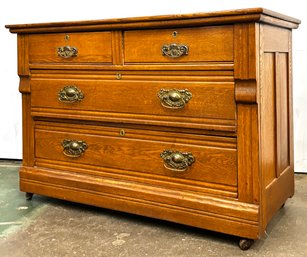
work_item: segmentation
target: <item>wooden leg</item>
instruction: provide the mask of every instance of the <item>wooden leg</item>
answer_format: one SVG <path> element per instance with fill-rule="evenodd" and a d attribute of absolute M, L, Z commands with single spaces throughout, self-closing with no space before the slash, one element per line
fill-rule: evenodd
<path fill-rule="evenodd" d="M 248 250 L 254 242 L 254 240 L 250 239 L 243 238 L 239 240 L 239 248 L 242 250 Z"/>
<path fill-rule="evenodd" d="M 25 196 L 26 198 L 26 200 L 32 200 L 33 194 L 33 193 L 26 192 Z"/>

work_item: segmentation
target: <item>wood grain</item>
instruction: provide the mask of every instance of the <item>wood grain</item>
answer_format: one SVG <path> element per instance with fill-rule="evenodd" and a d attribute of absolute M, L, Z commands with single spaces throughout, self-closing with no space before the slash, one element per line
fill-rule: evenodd
<path fill-rule="evenodd" d="M 112 64 L 115 65 L 123 65 L 124 61 L 123 56 L 123 48 L 122 50 L 123 38 L 122 31 L 112 31 Z"/>
<path fill-rule="evenodd" d="M 17 41 L 18 59 L 18 64 L 17 62 L 18 70 L 18 75 L 21 76 L 28 76 L 30 72 L 29 69 L 29 59 L 28 42 L 29 36 L 27 35 L 18 35 L 17 37 Z"/>
<path fill-rule="evenodd" d="M 184 63 L 168 63 L 168 65 L 156 63 L 146 64 L 137 64 L 111 65 L 107 64 L 79 63 L 74 63 L 73 67 L 64 63 L 37 63 L 29 64 L 29 67 L 34 71 L 38 70 L 40 72 L 47 70 L 48 72 L 57 71 L 67 71 L 72 72 L 76 71 L 80 72 L 84 71 L 88 72 L 111 71 L 116 71 L 120 72 L 131 71 L 137 72 L 141 71 L 145 73 L 149 71 L 156 71 L 161 72 L 165 71 L 172 72 L 182 72 L 182 75 L 187 72 L 206 72 L 211 71 L 216 73 L 220 72 L 224 74 L 228 71 L 228 74 L 233 73 L 233 62 L 218 62 L 188 63 Z"/>
<path fill-rule="evenodd" d="M 276 133 L 277 143 L 276 147 L 277 151 L 276 155 L 277 167 L 276 166 L 277 178 L 285 170 L 290 166 L 290 150 L 289 119 L 289 103 L 288 66 L 288 54 L 284 53 L 276 53 L 276 101 L 276 107 L 277 111 L 276 116 Z"/>
<path fill-rule="evenodd" d="M 135 184 L 123 183 L 119 181 L 109 181 L 105 179 L 97 179 L 89 177 L 85 178 L 81 176 L 77 176 L 72 174 L 68 176 L 64 173 L 54 172 L 44 169 L 39 169 L 39 176 L 34 170 L 24 167 L 21 171 L 22 189 L 34 192 L 44 192 L 45 195 L 73 201 L 83 202 L 87 202 L 87 199 L 95 199 L 95 205 L 104 207 L 167 220 L 214 230 L 221 232 L 225 228 L 232 231 L 235 235 L 244 236 L 251 238 L 257 238 L 258 230 L 256 223 L 258 210 L 256 205 L 252 205 L 244 204 L 226 199 L 221 201 L 212 197 L 205 197 L 204 200 L 200 201 L 200 197 L 194 194 L 189 197 L 184 197 L 185 193 L 181 192 L 172 191 L 172 195 L 178 199 L 178 202 L 188 203 L 192 203 L 193 199 L 198 198 L 196 202 L 203 202 L 203 206 L 196 205 L 198 209 L 182 207 L 177 207 L 176 205 L 163 203 L 171 194 L 163 195 L 161 191 L 145 185 L 141 187 Z M 124 196 L 129 192 L 134 194 L 138 193 L 144 197 L 151 195 L 153 200 L 149 201 L 139 199 L 137 202 L 134 197 Z M 117 198 L 113 193 L 109 193 L 108 188 L 113 191 L 116 185 Z M 75 187 L 71 184 L 80 185 L 80 189 L 76 191 Z M 211 215 L 209 209 L 214 209 L 215 213 Z M 199 207 L 203 208 L 205 211 L 199 210 Z"/>
<path fill-rule="evenodd" d="M 224 197 L 237 199 L 237 186 L 232 186 L 201 181 L 187 179 L 176 177 L 145 173 L 136 172 L 128 170 L 108 168 L 77 163 L 68 163 L 64 161 L 49 160 L 40 158 L 36 158 L 35 161 L 37 167 L 45 168 L 53 170 L 63 171 L 69 173 L 71 172 L 86 175 L 102 177 L 124 181 L 129 181 L 153 186 L 163 188 L 176 189 L 182 191 L 197 192 L 198 194 L 209 195 L 215 195 L 219 197 Z"/>
<path fill-rule="evenodd" d="M 262 138 L 262 144 L 266 146 L 262 148 L 262 158 L 263 164 L 262 166 L 263 170 L 264 182 L 265 186 L 272 182 L 276 177 L 276 116 L 276 102 L 275 79 L 275 58 L 273 53 L 265 53 L 264 56 L 264 70 L 263 68 L 264 76 L 263 87 L 261 95 L 262 99 L 261 112 L 261 116 L 263 120 L 261 124 Z"/>
<path fill-rule="evenodd" d="M 123 28 L 126 29 L 131 29 L 136 28 L 140 29 L 156 27 L 189 27 L 194 26 L 228 24 L 247 22 L 262 22 L 278 26 L 289 28 L 297 28 L 300 23 L 298 19 L 262 8 L 249 8 L 251 9 L 233 10 L 223 11 L 202 13 L 154 16 L 114 19 L 102 20 L 63 22 L 28 24 L 6 25 L 6 28 L 9 28 L 11 33 L 35 33 L 46 32 L 65 31 L 84 31 L 111 30 Z"/>
<path fill-rule="evenodd" d="M 238 158 L 238 200 L 251 203 L 260 203 L 259 174 L 259 136 L 258 121 L 259 85 L 258 79 L 259 77 L 259 24 L 251 23 L 242 23 L 234 25 L 234 35 L 235 39 L 234 48 L 234 58 L 235 96 L 237 111 Z"/>
<path fill-rule="evenodd" d="M 245 80 L 252 79 L 256 79 L 257 69 L 257 46 L 259 29 L 257 24 L 253 23 L 244 23 L 240 24 L 236 24 L 234 27 L 234 60 L 235 58 L 234 67 L 234 73 L 235 79 Z"/>
<path fill-rule="evenodd" d="M 261 117 L 261 144 L 263 144 L 261 156 L 261 174 L 263 186 L 262 191 L 262 196 L 263 202 L 261 206 L 262 210 L 261 221 L 263 231 L 269 221 L 289 197 L 293 196 L 294 192 L 293 153 L 292 109 L 293 108 L 292 91 L 292 80 L 291 57 L 291 34 L 289 30 L 284 30 L 266 25 L 261 25 L 260 30 L 262 35 L 260 38 L 261 53 L 260 57 L 261 59 L 260 80 L 261 84 L 260 91 L 262 107 Z"/>
<path fill-rule="evenodd" d="M 194 82 L 170 81 L 164 82 L 162 76 L 155 81 L 139 80 L 107 80 L 90 79 L 92 80 L 84 80 L 76 78 L 71 80 L 65 79 L 31 79 L 32 103 L 32 107 L 38 107 L 77 110 L 94 110 L 106 112 L 121 113 L 146 114 L 168 116 L 173 116 L 177 117 L 183 121 L 185 117 L 211 118 L 218 119 L 235 119 L 234 86 L 232 82 Z M 170 109 L 162 106 L 158 94 L 161 89 L 176 89 L 180 90 L 187 89 L 192 93 L 192 99 L 181 109 Z M 73 85 L 80 89 L 84 95 L 84 99 L 78 102 L 72 103 L 67 103 L 59 101 L 58 94 L 63 87 Z"/>
<path fill-rule="evenodd" d="M 85 134 L 78 133 L 78 129 L 74 130 L 71 128 L 64 131 L 58 131 L 50 125 L 50 130 L 35 129 L 35 149 L 36 153 L 35 156 L 40 158 L 58 160 L 96 165 L 113 168 L 120 168 L 130 170 L 180 178 L 204 181 L 229 185 L 237 185 L 236 162 L 236 153 L 235 149 L 219 148 L 213 148 L 206 146 L 197 146 L 195 141 L 193 145 L 187 140 L 183 143 L 176 142 L 176 138 L 169 138 L 168 141 L 162 141 L 162 138 L 153 140 L 146 137 L 132 140 L 133 136 L 126 140 L 126 136 L 122 137 L 119 135 L 120 129 L 112 135 L 104 134 L 93 136 L 93 132 L 89 131 Z M 184 152 L 192 152 L 195 157 L 196 161 L 186 172 L 176 172 L 168 170 L 164 167 L 164 163 L 159 154 L 167 149 Z M 88 148 L 80 158 L 72 158 L 68 157 L 63 154 L 63 148 L 61 145 L 64 139 L 79 140 L 85 141 L 88 145 Z"/>
<path fill-rule="evenodd" d="M 65 33 L 45 34 L 29 35 L 29 63 L 64 63 L 68 64 L 77 63 L 111 63 L 112 61 L 111 32 L 96 32 L 91 34 L 83 33 Z M 57 54 L 58 47 L 68 46 L 66 45 L 78 48 L 78 53 L 76 57 L 66 58 L 59 57 Z M 69 35 L 69 40 L 65 40 L 65 35 Z"/>
<path fill-rule="evenodd" d="M 289 50 L 289 31 L 291 30 L 287 30 L 280 28 L 267 25 L 263 27 L 263 51 L 268 52 L 288 52 Z"/>
<path fill-rule="evenodd" d="M 258 172 L 258 157 L 258 132 L 257 121 L 258 117 L 257 112 L 257 105 L 251 105 L 239 104 L 238 107 L 238 179 L 239 183 L 238 192 L 238 199 L 243 202 L 254 203 L 259 203 L 259 190 L 258 185 L 259 181 Z"/>
<path fill-rule="evenodd" d="M 193 62 L 220 61 L 233 61 L 233 26 L 226 26 L 212 27 L 208 27 L 182 29 L 148 30 L 144 31 L 140 30 L 128 31 L 124 32 L 124 39 L 125 63 L 170 63 Z M 185 55 L 178 58 L 171 58 L 162 54 L 161 47 L 168 44 L 182 44 L 188 46 L 189 50 L 188 55 Z M 172 35 L 173 31 L 177 32 L 176 38 Z"/>
<path fill-rule="evenodd" d="M 25 166 L 34 166 L 35 161 L 34 160 L 34 123 L 32 118 L 29 112 L 28 111 L 30 107 L 30 95 L 28 94 L 23 94 L 22 97 L 22 116 L 23 136 L 23 143 L 22 147 L 23 151 L 23 157 L 22 164 Z"/>

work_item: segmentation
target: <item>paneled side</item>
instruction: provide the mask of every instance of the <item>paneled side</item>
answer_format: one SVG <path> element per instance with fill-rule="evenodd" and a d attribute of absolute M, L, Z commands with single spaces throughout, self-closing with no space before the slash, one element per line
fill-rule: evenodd
<path fill-rule="evenodd" d="M 271 26 L 263 26 L 263 32 L 264 36 L 263 41 L 263 48 L 265 52 L 288 52 L 289 31 L 289 30 L 282 28 Z"/>
<path fill-rule="evenodd" d="M 263 39 L 262 49 L 263 49 L 262 59 L 261 82 L 261 115 L 262 155 L 262 164 L 264 184 L 267 186 L 290 166 L 290 140 L 290 110 L 293 104 L 290 104 L 289 87 L 289 56 L 288 52 L 289 40 L 289 31 L 267 25 L 262 27 Z"/>
<path fill-rule="evenodd" d="M 293 195 L 294 189 L 294 177 L 292 161 L 292 134 L 291 115 L 292 111 L 291 74 L 289 67 L 291 67 L 290 49 L 291 43 L 291 35 L 289 30 L 262 24 L 261 29 L 261 85 L 260 89 L 261 101 L 260 110 L 261 114 L 260 121 L 261 135 L 260 139 L 261 145 L 261 168 L 263 188 L 262 196 L 263 202 L 262 206 L 263 210 L 263 229 L 275 213 L 287 199 Z"/>
<path fill-rule="evenodd" d="M 276 176 L 279 177 L 282 172 L 288 167 L 290 166 L 290 159 L 289 124 L 289 101 L 288 78 L 288 53 L 277 53 L 275 58 L 276 62 L 276 107 L 277 111 L 276 116 L 276 126 L 277 148 L 277 159 Z"/>
<path fill-rule="evenodd" d="M 262 146 L 262 164 L 264 184 L 266 187 L 276 176 L 276 148 L 275 150 L 276 142 L 276 138 L 275 131 L 276 127 L 275 118 L 276 109 L 275 98 L 275 53 L 265 53 L 263 56 L 263 77 L 261 95 L 261 118 L 263 122 L 261 124 Z"/>

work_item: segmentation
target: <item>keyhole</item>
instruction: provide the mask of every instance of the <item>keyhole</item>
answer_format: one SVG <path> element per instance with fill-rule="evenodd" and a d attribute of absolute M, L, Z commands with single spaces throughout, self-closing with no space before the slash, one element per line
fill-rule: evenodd
<path fill-rule="evenodd" d="M 64 38 L 66 40 L 64 41 L 69 41 L 70 37 L 67 33 Z"/>
<path fill-rule="evenodd" d="M 124 129 L 121 129 L 119 133 L 120 136 L 125 136 L 125 132 L 126 133 Z"/>
<path fill-rule="evenodd" d="M 116 79 L 119 80 L 122 78 L 122 74 L 120 73 L 116 73 Z"/>
<path fill-rule="evenodd" d="M 178 33 L 177 31 L 173 31 L 172 34 L 173 37 L 175 37 L 179 34 Z"/>

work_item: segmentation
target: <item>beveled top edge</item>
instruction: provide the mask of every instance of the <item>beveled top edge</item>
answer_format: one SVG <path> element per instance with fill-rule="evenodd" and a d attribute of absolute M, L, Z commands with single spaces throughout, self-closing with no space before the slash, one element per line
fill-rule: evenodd
<path fill-rule="evenodd" d="M 6 25 L 5 27 L 9 29 L 13 33 L 22 33 L 22 30 L 29 31 L 37 29 L 50 28 L 64 27 L 71 28 L 75 27 L 100 26 L 107 26 L 111 24 L 118 25 L 114 27 L 118 29 L 122 23 L 123 28 L 133 24 L 135 25 L 131 27 L 136 27 L 135 24 L 140 23 L 144 23 L 170 21 L 191 20 L 204 19 L 204 24 L 206 24 L 205 20 L 215 18 L 221 18 L 225 17 L 225 19 L 238 16 L 238 22 L 241 18 L 244 22 L 253 21 L 262 21 L 261 15 L 269 16 L 276 19 L 284 21 L 289 23 L 293 23 L 293 28 L 296 28 L 301 22 L 300 20 L 295 18 L 272 11 L 267 9 L 261 8 L 250 8 L 246 9 L 240 9 L 234 10 L 218 11 L 203 13 L 181 14 L 164 15 L 154 16 L 131 17 L 125 18 L 119 18 L 96 20 L 73 21 L 61 22 L 40 23 L 22 24 L 18 24 Z M 149 27 L 148 25 L 145 27 Z"/>

